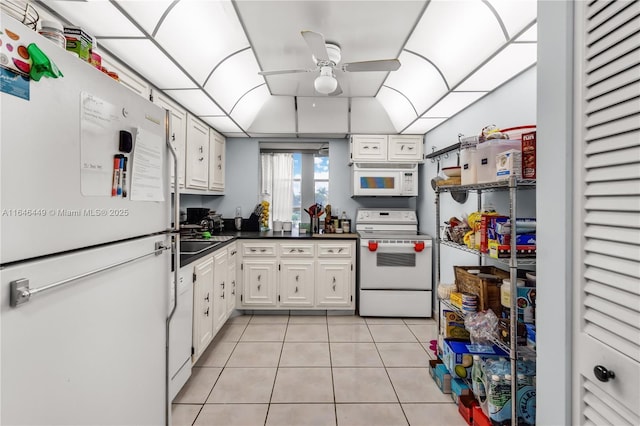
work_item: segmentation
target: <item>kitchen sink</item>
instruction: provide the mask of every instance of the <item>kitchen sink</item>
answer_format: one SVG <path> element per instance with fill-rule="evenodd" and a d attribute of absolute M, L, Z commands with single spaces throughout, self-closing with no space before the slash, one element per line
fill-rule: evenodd
<path fill-rule="evenodd" d="M 212 240 L 200 240 L 196 241 L 193 240 L 189 241 L 180 241 L 180 254 L 186 254 L 193 255 L 198 254 L 210 248 L 220 244 L 220 241 Z"/>

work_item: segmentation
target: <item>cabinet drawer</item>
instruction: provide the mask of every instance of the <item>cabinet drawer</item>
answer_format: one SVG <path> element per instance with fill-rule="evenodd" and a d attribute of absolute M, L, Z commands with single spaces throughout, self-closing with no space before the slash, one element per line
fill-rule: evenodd
<path fill-rule="evenodd" d="M 318 245 L 318 257 L 352 257 L 352 244 L 320 243 Z"/>
<path fill-rule="evenodd" d="M 273 243 L 244 243 L 243 246 L 242 253 L 244 257 L 257 256 L 276 256 L 276 245 Z"/>
<path fill-rule="evenodd" d="M 280 244 L 279 249 L 279 253 L 281 257 L 314 257 L 314 248 L 313 244 Z"/>

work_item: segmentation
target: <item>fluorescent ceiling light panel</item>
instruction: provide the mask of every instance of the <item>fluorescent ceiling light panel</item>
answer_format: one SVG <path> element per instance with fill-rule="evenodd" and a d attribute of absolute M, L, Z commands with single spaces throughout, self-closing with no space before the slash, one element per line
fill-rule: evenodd
<path fill-rule="evenodd" d="M 506 42 L 504 35 L 494 15 L 486 4 L 479 0 L 465 1 L 431 1 L 416 28 L 406 44 L 405 49 L 419 53 L 434 63 L 444 75 L 450 87 L 454 86 L 458 83 Z"/>
<path fill-rule="evenodd" d="M 231 115 L 236 122 L 246 130 L 250 127 L 259 111 L 261 110 L 266 101 L 270 98 L 270 94 L 266 85 L 264 85 L 250 91 L 250 92 L 243 96 L 234 107 Z"/>
<path fill-rule="evenodd" d="M 324 97 L 300 97 L 297 102 L 298 110 L 298 132 L 301 134 L 306 133 L 311 134 L 315 133 L 322 134 L 335 134 L 348 132 L 348 98 L 330 97 Z"/>
<path fill-rule="evenodd" d="M 192 76 L 202 86 L 214 68 L 229 55 L 241 49 L 250 46 L 230 0 L 224 1 L 180 1 L 168 14 L 156 35 L 156 39 Z"/>
<path fill-rule="evenodd" d="M 536 23 L 515 40 L 518 42 L 537 42 L 537 23 Z"/>
<path fill-rule="evenodd" d="M 460 85 L 455 89 L 461 91 L 473 91 L 477 90 L 490 91 L 502 84 L 536 62 L 537 58 L 537 44 L 531 43 L 525 44 L 512 44 L 508 46 Z"/>
<path fill-rule="evenodd" d="M 201 89 L 191 89 L 187 90 L 164 90 L 165 93 L 174 99 L 193 114 L 198 116 L 201 115 L 224 115 L 224 113 Z"/>
<path fill-rule="evenodd" d="M 448 119 L 449 118 L 424 118 L 420 117 L 415 122 L 402 132 L 402 134 L 424 134 Z"/>
<path fill-rule="evenodd" d="M 159 89 L 172 88 L 192 88 L 196 86 L 181 70 L 148 39 L 105 39 L 100 41 L 104 46 L 124 64 L 137 71 L 150 82 Z"/>
<path fill-rule="evenodd" d="M 426 113 L 422 118 L 440 118 L 453 116 L 469 105 L 485 95 L 487 92 L 451 92 L 446 96 Z"/>
<path fill-rule="evenodd" d="M 118 1 L 117 3 L 151 36 L 162 16 L 173 2 L 172 0 L 155 0 L 151 1 L 130 0 Z"/>
<path fill-rule="evenodd" d="M 204 121 L 211 126 L 216 130 L 221 133 L 239 133 L 243 131 L 227 116 L 200 116 L 199 118 Z M 246 136 L 243 132 L 242 136 Z"/>
<path fill-rule="evenodd" d="M 497 12 L 506 28 L 510 39 L 513 38 L 518 32 L 522 31 L 525 27 L 536 19 L 537 15 L 537 2 L 534 0 L 488 0 L 488 4 L 489 2 Z"/>
<path fill-rule="evenodd" d="M 382 134 L 395 133 L 396 131 L 385 108 L 380 104 L 379 100 L 373 97 L 351 98 L 350 119 L 350 129 L 351 133 L 380 133 Z"/>
<path fill-rule="evenodd" d="M 400 131 L 402 129 L 417 117 L 417 115 L 410 103 L 403 95 L 387 87 L 382 86 L 376 98 L 385 109 L 396 131 Z"/>
<path fill-rule="evenodd" d="M 86 32 L 93 36 L 98 37 L 118 36 L 119 37 L 143 37 L 143 35 L 137 28 L 108 1 L 83 2 L 79 1 L 46 1 L 46 5 L 58 13 L 76 26 L 80 26 Z"/>
<path fill-rule="evenodd" d="M 257 86 L 264 83 L 264 79 L 258 74 L 259 68 L 252 50 L 246 50 L 229 58 L 220 65 L 212 75 L 204 89 L 213 96 L 223 109 L 230 111 L 233 106 L 244 93 Z"/>
<path fill-rule="evenodd" d="M 411 53 L 403 52 L 399 58 L 402 65 L 399 70 L 390 73 L 384 84 L 406 95 L 419 113 L 424 111 L 439 99 L 443 95 L 448 91 L 445 83 L 441 76 L 432 64 L 422 58 Z"/>

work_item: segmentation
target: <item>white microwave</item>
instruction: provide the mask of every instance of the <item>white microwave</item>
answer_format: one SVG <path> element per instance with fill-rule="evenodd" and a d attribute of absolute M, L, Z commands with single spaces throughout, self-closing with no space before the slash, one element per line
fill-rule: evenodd
<path fill-rule="evenodd" d="M 417 164 L 375 164 L 355 163 L 352 167 L 352 196 L 418 196 L 418 169 Z"/>

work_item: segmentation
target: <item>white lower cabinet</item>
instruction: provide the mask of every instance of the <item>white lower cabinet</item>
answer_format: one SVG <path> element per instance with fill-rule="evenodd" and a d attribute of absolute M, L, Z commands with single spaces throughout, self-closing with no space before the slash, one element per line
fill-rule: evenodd
<path fill-rule="evenodd" d="M 227 250 L 220 250 L 213 255 L 214 263 L 214 282 L 213 325 L 214 334 L 215 333 L 220 330 L 227 318 L 227 306 L 225 298 L 225 287 L 227 283 L 228 268 L 227 261 Z"/>
<path fill-rule="evenodd" d="M 343 240 L 339 242 L 305 242 L 285 240 L 270 242 L 263 240 L 243 241 L 241 251 L 243 256 L 241 260 L 242 278 L 242 293 L 239 306 L 248 309 L 332 309 L 353 310 L 355 306 L 353 299 L 355 291 L 355 240 Z"/>
<path fill-rule="evenodd" d="M 213 309 L 214 287 L 214 264 L 213 257 L 207 257 L 195 264 L 193 271 L 194 298 L 193 319 L 193 363 L 197 360 L 212 340 L 214 335 L 213 326 Z"/>
<path fill-rule="evenodd" d="M 227 248 L 227 283 L 225 287 L 225 295 L 227 314 L 227 318 L 229 317 L 235 308 L 237 291 L 236 286 L 237 263 L 236 259 L 238 258 L 237 247 L 237 243 L 232 243 Z"/>

